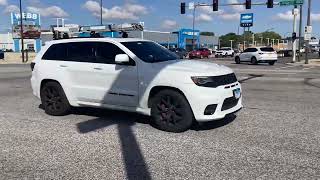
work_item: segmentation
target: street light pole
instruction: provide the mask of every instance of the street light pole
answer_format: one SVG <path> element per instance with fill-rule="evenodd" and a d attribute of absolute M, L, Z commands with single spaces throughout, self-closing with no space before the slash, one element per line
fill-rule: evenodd
<path fill-rule="evenodd" d="M 311 0 L 308 0 L 308 13 L 307 22 L 307 26 L 311 26 Z M 305 64 L 308 64 L 309 63 L 308 56 L 309 44 L 309 40 L 306 41 L 305 56 Z"/>
<path fill-rule="evenodd" d="M 299 39 L 298 43 L 299 41 L 298 47 L 299 51 L 298 62 L 300 62 L 300 58 L 301 52 L 300 53 L 301 49 L 301 43 L 302 29 L 302 17 L 303 19 L 302 15 L 303 9 L 302 5 L 300 5 L 300 13 L 299 28 Z"/>
<path fill-rule="evenodd" d="M 102 13 L 103 9 L 103 5 L 102 2 L 103 4 L 102 0 L 100 0 L 100 25 L 103 25 L 103 19 L 102 15 L 103 17 L 103 11 Z"/>
<path fill-rule="evenodd" d="M 196 10 L 195 12 L 196 8 L 196 5 L 194 5 L 193 12 L 193 29 L 192 36 L 193 34 L 192 41 L 192 50 L 194 50 L 194 40 L 195 36 L 194 32 L 195 24 L 195 14 Z"/>
<path fill-rule="evenodd" d="M 22 10 L 22 4 L 21 0 L 19 1 L 20 5 L 19 3 L 20 9 L 19 7 L 20 11 L 20 28 L 21 44 L 23 45 L 21 45 L 22 61 L 23 62 L 25 61 L 24 50 L 24 42 L 23 27 L 23 20 L 22 13 L 23 15 Z"/>

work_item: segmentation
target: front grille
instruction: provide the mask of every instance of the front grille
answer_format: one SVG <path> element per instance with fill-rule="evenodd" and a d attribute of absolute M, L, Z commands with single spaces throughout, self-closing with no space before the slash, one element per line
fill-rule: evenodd
<path fill-rule="evenodd" d="M 237 99 L 234 97 L 228 97 L 230 98 L 226 98 L 223 103 L 221 110 L 222 111 L 227 110 L 234 107 L 238 104 L 239 99 Z"/>
<path fill-rule="evenodd" d="M 230 74 L 218 76 L 214 76 L 210 77 L 211 81 L 203 85 L 203 86 L 208 87 L 215 87 L 213 88 L 220 86 L 230 84 L 237 82 L 237 79 L 234 73 L 232 73 Z"/>

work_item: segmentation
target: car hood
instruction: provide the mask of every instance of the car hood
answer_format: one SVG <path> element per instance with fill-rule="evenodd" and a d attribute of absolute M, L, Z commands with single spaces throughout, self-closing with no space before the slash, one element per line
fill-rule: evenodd
<path fill-rule="evenodd" d="M 153 66 L 156 70 L 164 72 L 167 71 L 174 71 L 179 73 L 180 72 L 184 74 L 196 75 L 209 76 L 216 76 L 228 74 L 233 73 L 233 70 L 225 66 L 216 64 L 214 63 L 201 61 L 191 60 L 178 60 L 176 61 L 169 61 L 157 63 L 154 63 Z"/>

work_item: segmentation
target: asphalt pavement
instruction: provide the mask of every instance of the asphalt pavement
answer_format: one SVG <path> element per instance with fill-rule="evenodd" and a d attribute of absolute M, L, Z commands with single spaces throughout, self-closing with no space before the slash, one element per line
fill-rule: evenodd
<path fill-rule="evenodd" d="M 159 131 L 148 124 L 149 117 L 124 112 L 86 108 L 77 109 L 71 115 L 59 117 L 47 116 L 41 107 L 39 100 L 32 95 L 29 78 L 31 73 L 29 65 L 0 65 L 0 72 L 0 143 L 0 179 L 320 179 L 320 68 L 314 67 L 308 68 L 280 63 L 274 66 L 264 65 L 235 64 L 231 61 L 219 60 L 209 60 L 226 65 L 234 69 L 243 87 L 244 108 L 236 115 L 217 121 L 202 124 L 184 133 L 176 134 Z"/>

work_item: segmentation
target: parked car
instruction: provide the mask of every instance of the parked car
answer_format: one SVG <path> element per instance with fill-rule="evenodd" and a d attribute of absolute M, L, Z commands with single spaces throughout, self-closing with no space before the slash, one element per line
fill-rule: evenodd
<path fill-rule="evenodd" d="M 31 64 L 32 73 L 31 84 L 34 95 L 40 99 L 46 114 L 57 116 L 68 114 L 72 107 L 92 107 L 113 109 L 140 113 L 151 116 L 151 123 L 159 129 L 172 132 L 181 132 L 189 129 L 194 122 L 210 121 L 224 118 L 227 114 L 234 113 L 242 108 L 241 86 L 234 73 L 230 68 L 212 63 L 197 61 L 179 61 L 177 56 L 157 43 L 146 40 L 127 38 L 81 38 L 77 39 L 67 39 L 48 42 L 41 50 Z"/>
<path fill-rule="evenodd" d="M 223 47 L 225 48 L 221 48 L 215 52 L 215 57 L 229 57 L 227 56 L 233 57 L 235 53 L 235 52 L 232 48 L 228 47 Z"/>
<path fill-rule="evenodd" d="M 179 56 L 180 59 L 183 59 L 187 57 L 188 53 L 185 49 L 181 48 L 173 48 L 169 50 L 175 53 L 175 54 Z"/>
<path fill-rule="evenodd" d="M 4 59 L 4 51 L 2 50 L 0 50 L 0 59 Z"/>
<path fill-rule="evenodd" d="M 206 48 L 200 48 L 195 50 L 194 50 L 189 53 L 189 58 L 191 59 L 198 58 L 202 59 L 203 58 L 209 58 L 209 57 L 211 54 L 210 50 Z"/>
<path fill-rule="evenodd" d="M 273 66 L 278 59 L 277 52 L 271 47 L 251 47 L 253 48 L 248 48 L 243 51 L 244 52 L 240 54 L 235 57 L 235 61 L 238 65 L 239 64 L 242 62 L 250 62 L 253 64 L 264 63 L 268 63 Z"/>

